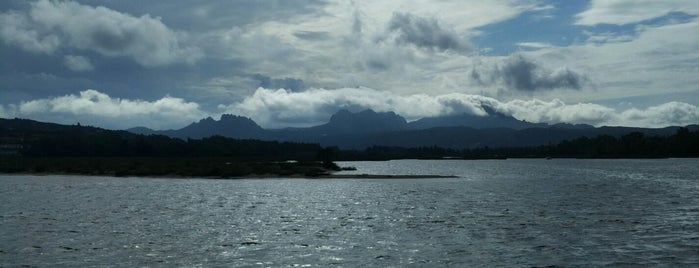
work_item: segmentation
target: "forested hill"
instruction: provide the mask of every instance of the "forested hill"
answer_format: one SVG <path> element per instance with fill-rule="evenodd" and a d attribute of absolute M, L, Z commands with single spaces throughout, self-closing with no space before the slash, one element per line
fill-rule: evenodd
<path fill-rule="evenodd" d="M 399 159 L 493 159 L 516 158 L 657 158 L 684 157 L 699 157 L 699 130 L 692 131 L 687 128 L 677 128 L 676 133 L 671 135 L 663 136 L 656 135 L 652 136 L 646 135 L 640 132 L 633 132 L 617 137 L 609 135 L 601 135 L 593 137 L 581 137 L 554 144 L 535 146 L 503 147 L 497 148 L 485 147 L 466 149 L 453 149 L 433 146 L 427 147 L 415 147 L 409 148 L 403 147 L 375 146 L 362 150 L 350 150 L 340 151 L 339 160 L 376 160 Z"/>
<path fill-rule="evenodd" d="M 238 139 L 216 136 L 197 139 L 182 139 L 159 135 L 142 135 L 87 126 L 46 123 L 23 119 L 0 119 L 0 155 L 15 155 L 33 157 L 223 157 L 245 161 L 317 160 L 320 153 L 329 151 L 316 144 Z M 472 159 L 489 158 L 539 157 L 629 158 L 644 157 L 699 157 L 699 130 L 695 128 L 671 128 L 675 134 L 649 134 L 637 131 L 625 132 L 629 128 L 608 128 L 596 135 L 586 136 L 572 136 L 559 142 L 542 145 L 516 144 L 517 140 L 513 140 L 512 146 L 500 147 L 491 147 L 486 144 L 473 148 L 453 148 L 431 144 L 413 143 L 413 146 L 372 146 L 356 150 L 341 150 L 334 148 L 331 154 L 344 160 L 380 160 L 406 158 L 439 158 L 450 157 Z M 433 140 L 453 136 L 466 141 L 470 138 L 468 128 L 465 133 L 454 132 L 454 128 L 436 128 L 431 130 L 422 130 L 433 136 Z M 542 129 L 524 129 L 517 132 L 532 132 L 537 135 Z M 395 135 L 393 141 L 402 145 L 400 135 Z M 449 135 L 444 136 L 436 135 L 442 130 Z M 478 130 L 484 135 L 489 130 Z M 568 132 L 575 133 L 573 129 Z M 619 133 L 612 135 L 606 133 Z"/>
<path fill-rule="evenodd" d="M 318 153 L 322 148 L 316 144 L 251 140 L 240 140 L 219 136 L 215 136 L 199 139 L 189 139 L 185 140 L 161 135 L 141 135 L 123 131 L 107 130 L 89 126 L 53 124 L 24 119 L 0 119 L 0 153 L 4 155 L 18 155 L 34 157 L 151 157 L 221 157 L 236 158 L 248 160 L 285 160 L 289 159 L 304 160 L 315 160 Z"/>

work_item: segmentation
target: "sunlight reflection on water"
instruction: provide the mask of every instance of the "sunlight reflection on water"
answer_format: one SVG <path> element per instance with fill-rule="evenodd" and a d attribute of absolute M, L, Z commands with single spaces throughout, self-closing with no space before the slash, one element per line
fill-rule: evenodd
<path fill-rule="evenodd" d="M 248 266 L 407 266 L 527 266 L 682 265 L 699 264 L 699 180 L 696 159 L 645 160 L 554 160 L 435 161 L 405 160 L 401 161 L 340 163 L 358 167 L 357 173 L 458 175 L 460 179 L 388 179 L 261 179 L 229 180 L 117 178 L 68 176 L 0 176 L 0 266 L 35 265 L 39 266 L 101 264 L 115 264 L 121 266 L 215 266 L 219 265 Z"/>

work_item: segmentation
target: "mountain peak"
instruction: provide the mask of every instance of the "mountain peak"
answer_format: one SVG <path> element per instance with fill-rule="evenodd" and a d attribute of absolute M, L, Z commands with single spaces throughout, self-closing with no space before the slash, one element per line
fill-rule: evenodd
<path fill-rule="evenodd" d="M 401 130 L 405 129 L 407 125 L 407 121 L 402 117 L 393 112 L 375 112 L 374 110 L 368 109 L 355 113 L 353 113 L 345 109 L 341 109 L 331 117 L 329 122 L 326 125 L 319 126 L 331 132 L 341 132 L 345 133 L 356 132 L 375 132 Z"/>
<path fill-rule="evenodd" d="M 239 126 L 239 127 L 243 126 L 255 128 L 260 128 L 260 126 L 255 122 L 251 119 L 247 117 L 229 114 L 222 114 L 220 118 L 219 123 L 228 124 L 235 124 Z"/>
<path fill-rule="evenodd" d="M 353 113 L 346 109 L 341 109 L 330 117 L 329 123 L 330 122 L 331 122 L 344 119 L 344 118 L 348 118 L 352 116 L 353 114 Z"/>
<path fill-rule="evenodd" d="M 227 114 L 223 114 L 218 121 L 210 117 L 205 118 L 181 129 L 173 132 L 173 136 L 185 138 L 198 138 L 207 137 L 213 135 L 219 135 L 236 138 L 250 138 L 255 137 L 260 133 L 264 131 L 259 125 L 249 118 L 242 116 Z"/>
<path fill-rule="evenodd" d="M 522 129 L 534 127 L 541 127 L 542 125 L 519 120 L 511 116 L 498 112 L 494 108 L 487 106 L 482 106 L 487 113 L 488 114 L 483 116 L 465 113 L 461 114 L 449 115 L 419 119 L 410 123 L 410 129 L 425 129 L 437 127 L 468 127 L 477 129 L 496 128 L 501 128 Z"/>
<path fill-rule="evenodd" d="M 204 118 L 199 121 L 198 123 L 211 123 L 216 121 L 210 116 L 205 118 Z"/>

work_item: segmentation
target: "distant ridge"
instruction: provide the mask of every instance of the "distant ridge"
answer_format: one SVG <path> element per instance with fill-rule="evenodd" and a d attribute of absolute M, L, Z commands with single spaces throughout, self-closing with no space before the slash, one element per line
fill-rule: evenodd
<path fill-rule="evenodd" d="M 227 114 L 223 114 L 218 122 L 211 117 L 208 117 L 177 130 L 170 130 L 158 131 L 143 127 L 138 127 L 127 129 L 127 131 L 138 134 L 160 134 L 180 138 L 193 138 L 197 139 L 217 135 L 234 138 L 258 138 L 264 135 L 265 130 L 252 120 L 246 117 Z"/>
<path fill-rule="evenodd" d="M 246 117 L 226 114 L 218 120 L 209 117 L 177 130 L 156 131 L 141 127 L 133 128 L 128 131 L 140 134 L 158 134 L 181 138 L 201 138 L 217 135 L 234 138 L 318 143 L 323 146 L 336 146 L 346 149 L 361 149 L 373 146 L 425 147 L 435 146 L 458 149 L 486 147 L 513 147 L 545 145 L 580 137 L 594 137 L 600 135 L 609 135 L 617 137 L 633 132 L 638 132 L 651 136 L 657 135 L 664 136 L 674 134 L 679 127 L 658 128 L 604 127 L 596 128 L 590 125 L 561 123 L 552 125 L 526 122 L 490 109 L 486 109 L 487 115 L 483 116 L 462 114 L 425 118 L 410 122 L 394 112 L 376 112 L 372 110 L 353 112 L 343 109 L 332 115 L 327 123 L 306 128 L 266 129 L 261 127 L 251 119 Z M 690 125 L 689 130 L 698 129 L 697 125 Z"/>
<path fill-rule="evenodd" d="M 138 126 L 140 127 L 135 127 L 124 130 L 135 134 L 148 135 L 159 134 L 159 131 L 155 130 L 146 127 Z"/>
<path fill-rule="evenodd" d="M 54 172 L 99 175 L 136 175 L 237 176 L 253 173 L 258 174 L 291 174 L 285 160 L 292 159 L 302 159 L 299 174 L 318 174 L 318 165 L 307 166 L 303 161 L 314 161 L 320 158 L 331 159 L 334 155 L 346 160 L 428 159 L 458 158 L 465 159 L 484 159 L 561 157 L 566 158 L 628 158 L 695 157 L 699 154 L 699 125 L 653 129 L 616 127 L 587 128 L 583 126 L 576 128 L 547 127 L 517 130 L 505 128 L 479 129 L 464 127 L 441 127 L 418 130 L 401 130 L 348 135 L 341 134 L 318 137 L 304 136 L 313 133 L 308 129 L 302 129 L 301 139 L 317 142 L 283 142 L 248 139 L 233 139 L 220 136 L 185 140 L 158 135 L 139 135 L 125 131 L 104 129 L 88 126 L 47 123 L 24 119 L 0 119 L 0 169 L 4 172 Z M 203 122 L 246 122 L 245 118 L 231 117 L 223 120 L 204 119 Z M 66 157 L 68 162 L 44 161 L 44 157 Z M 170 160 L 197 158 L 200 163 L 194 165 L 190 162 L 174 162 Z M 91 157 L 110 157 L 109 166 L 103 164 Z M 322 147 L 316 143 L 338 145 L 344 150 Z M 146 157 L 149 163 L 144 165 L 132 159 Z M 259 161 L 273 161 L 278 164 L 258 166 Z M 252 165 L 239 165 L 236 161 L 252 161 Z M 213 158 L 219 157 L 218 164 L 211 162 Z M 389 119 L 396 116 L 387 114 Z M 349 118 L 357 118 L 350 113 Z M 286 130 L 277 133 L 287 134 Z"/>

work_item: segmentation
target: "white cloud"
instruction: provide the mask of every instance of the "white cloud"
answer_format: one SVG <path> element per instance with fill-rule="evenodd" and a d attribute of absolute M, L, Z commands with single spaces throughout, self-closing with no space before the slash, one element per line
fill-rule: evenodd
<path fill-rule="evenodd" d="M 96 7 L 89 6 L 70 1 L 64 2 L 42 0 L 30 4 L 30 8 L 27 12 L 11 11 L 0 14 L 0 20 L 3 24 L 0 36 L 6 43 L 18 46 L 28 51 L 52 54 L 62 46 L 79 49 L 94 51 L 105 56 L 123 56 L 130 57 L 139 64 L 146 66 L 164 65 L 176 62 L 192 62 L 201 57 L 201 53 L 195 48 L 183 47 L 180 38 L 182 34 L 178 34 L 163 24 L 159 18 L 154 18 L 147 14 L 136 17 L 100 6 Z"/>
<path fill-rule="evenodd" d="M 64 63 L 69 70 L 76 72 L 83 72 L 90 71 L 94 70 L 94 66 L 93 66 L 88 58 L 82 56 L 70 55 L 66 55 L 64 58 Z"/>
<path fill-rule="evenodd" d="M 677 125 L 681 126 L 691 124 L 699 124 L 699 107 L 685 103 L 679 102 L 670 102 L 643 109 L 631 108 L 621 113 L 619 124 L 630 124 L 635 126 L 656 127 L 670 125 Z"/>
<path fill-rule="evenodd" d="M 632 41 L 637 37 L 632 35 L 625 35 L 616 33 L 608 32 L 598 33 L 594 33 L 587 31 L 584 32 L 588 37 L 586 41 L 587 43 L 600 44 L 609 43 L 628 42 Z"/>
<path fill-rule="evenodd" d="M 530 100 L 515 100 L 498 104 L 499 112 L 511 115 L 516 118 L 532 122 L 557 123 L 582 123 L 596 125 L 602 125 L 615 117 L 615 110 L 604 106 L 590 103 L 567 104 L 558 99 L 547 101 L 534 99 Z"/>
<path fill-rule="evenodd" d="M 648 108 L 644 110 L 630 109 L 619 112 L 612 108 L 597 104 L 589 103 L 568 104 L 558 99 L 547 101 L 537 99 L 502 101 L 478 95 L 454 93 L 431 96 L 423 94 L 405 95 L 398 95 L 385 91 L 380 91 L 368 88 L 313 89 L 301 92 L 293 92 L 282 89 L 275 90 L 260 88 L 253 95 L 240 102 L 220 107 L 224 112 L 247 116 L 266 127 L 276 127 L 299 126 L 301 122 L 305 126 L 325 123 L 331 115 L 340 109 L 348 109 L 356 111 L 366 109 L 372 109 L 380 112 L 393 111 L 409 120 L 415 120 L 420 118 L 462 113 L 480 115 L 486 115 L 485 107 L 489 107 L 499 112 L 530 122 L 557 123 L 583 123 L 597 126 L 608 125 L 616 125 L 650 127 L 662 127 L 670 125 L 683 125 L 699 123 L 699 107 L 684 103 L 672 102 Z"/>
<path fill-rule="evenodd" d="M 479 103 L 480 99 L 487 99 L 487 101 L 496 101 L 481 96 L 461 95 L 446 95 L 435 97 L 421 94 L 402 96 L 385 91 L 380 91 L 368 88 L 361 87 L 359 88 L 343 88 L 331 90 L 325 89 L 312 89 L 300 92 L 294 92 L 281 89 L 275 90 L 260 88 L 252 95 L 240 102 L 227 106 L 220 106 L 228 113 L 233 113 L 247 116 L 264 126 L 275 127 L 298 126 L 300 122 L 307 126 L 323 123 L 339 109 L 347 109 L 356 110 L 371 109 L 382 112 L 393 111 L 410 119 L 418 119 L 422 117 L 464 112 L 474 114 L 485 114 Z"/>
<path fill-rule="evenodd" d="M 683 12 L 696 15 L 699 14 L 699 6 L 695 0 L 672 0 L 668 1 L 646 0 L 593 0 L 589 8 L 576 16 L 577 20 L 575 24 L 582 25 L 613 24 L 622 25 L 660 17 L 672 12 Z"/>
<path fill-rule="evenodd" d="M 436 95 L 417 94 L 409 95 L 399 95 L 389 92 L 360 87 L 361 88 L 320 89 L 316 88 L 300 92 L 259 88 L 254 94 L 239 102 L 219 107 L 221 112 L 250 117 L 264 127 L 271 128 L 309 126 L 323 124 L 341 108 L 356 111 L 371 109 L 380 112 L 393 111 L 411 121 L 419 118 L 458 114 L 487 115 L 486 108 L 530 122 L 555 123 L 583 123 L 597 126 L 610 125 L 645 127 L 681 126 L 699 123 L 699 107 L 684 102 L 670 102 L 642 109 L 630 108 L 620 111 L 602 105 L 590 103 L 577 103 L 569 104 L 557 99 L 547 101 L 536 99 L 503 101 L 479 95 L 456 93 Z M 134 100 L 115 98 L 95 90 L 86 90 L 77 95 L 72 95 L 28 101 L 15 105 L 0 105 L 0 118 L 16 117 L 69 124 L 79 123 L 117 129 L 145 126 L 157 129 L 179 128 L 208 116 L 196 103 L 168 96 L 154 101 Z"/>
<path fill-rule="evenodd" d="M 40 53 L 52 53 L 60 47 L 61 41 L 57 35 L 44 32 L 39 29 L 35 29 L 33 23 L 26 14 L 14 12 L 9 12 L 5 13 L 0 13 L 0 36 L 4 41 L 5 43 L 18 46 L 28 51 Z"/>
<path fill-rule="evenodd" d="M 554 46 L 548 43 L 538 42 L 520 42 L 515 44 L 520 48 L 531 49 L 536 49 L 549 48 Z"/>
<path fill-rule="evenodd" d="M 53 98 L 38 99 L 21 103 L 10 111 L 6 111 L 7 115 L 13 114 L 18 117 L 23 117 L 73 124 L 79 121 L 84 124 L 88 124 L 112 128 L 128 128 L 136 126 L 145 126 L 157 129 L 172 128 L 180 128 L 187 124 L 205 117 L 206 113 L 201 111 L 198 104 L 178 98 L 167 96 L 155 101 L 133 100 L 113 98 L 108 95 L 95 90 L 90 89 L 81 91 L 79 95 L 69 95 Z"/>
<path fill-rule="evenodd" d="M 607 35 L 587 41 L 589 42 L 563 47 L 546 48 L 522 53 L 548 66 L 566 66 L 585 74 L 591 84 L 588 90 L 581 91 L 583 101 L 596 101 L 629 97 L 648 96 L 663 94 L 674 94 L 690 92 L 697 92 L 697 85 L 699 78 L 696 74 L 699 69 L 699 34 L 699 20 L 696 19 L 681 23 L 638 28 L 634 36 L 619 36 Z M 572 101 L 571 95 L 561 96 L 567 101 Z M 689 102 L 696 105 L 695 101 Z"/>

